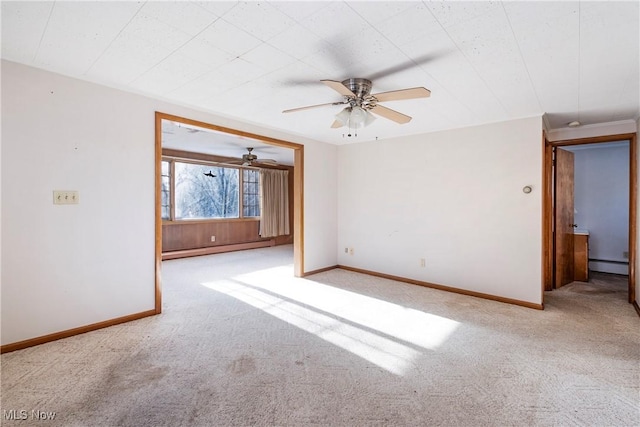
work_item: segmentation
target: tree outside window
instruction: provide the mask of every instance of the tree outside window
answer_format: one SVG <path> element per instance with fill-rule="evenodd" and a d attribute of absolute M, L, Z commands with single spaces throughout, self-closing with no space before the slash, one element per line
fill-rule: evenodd
<path fill-rule="evenodd" d="M 175 219 L 239 218 L 239 170 L 235 168 L 216 167 L 198 164 L 175 162 Z"/>

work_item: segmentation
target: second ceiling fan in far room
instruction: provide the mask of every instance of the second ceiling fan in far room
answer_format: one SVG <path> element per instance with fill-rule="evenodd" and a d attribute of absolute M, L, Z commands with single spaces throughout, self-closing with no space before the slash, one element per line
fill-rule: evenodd
<path fill-rule="evenodd" d="M 225 163 L 232 164 L 240 164 L 244 166 L 254 166 L 267 165 L 274 166 L 278 164 L 276 160 L 272 159 L 258 159 L 257 155 L 253 153 L 254 147 L 247 147 L 248 153 L 242 155 L 242 159 L 240 159 L 233 161 L 229 161 Z"/>

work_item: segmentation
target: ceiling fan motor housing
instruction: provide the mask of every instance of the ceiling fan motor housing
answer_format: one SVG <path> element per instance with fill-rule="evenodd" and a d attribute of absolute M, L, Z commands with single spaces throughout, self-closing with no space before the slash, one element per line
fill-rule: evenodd
<path fill-rule="evenodd" d="M 370 80 L 362 78 L 352 78 L 342 81 L 342 84 L 355 94 L 357 98 L 363 98 L 369 95 L 371 91 L 372 87 L 372 83 Z"/>
<path fill-rule="evenodd" d="M 248 154 L 244 154 L 242 157 L 244 161 L 250 163 L 258 159 L 257 155 L 256 155 L 252 153 L 253 149 L 253 147 L 248 147 L 247 150 L 248 150 Z"/>

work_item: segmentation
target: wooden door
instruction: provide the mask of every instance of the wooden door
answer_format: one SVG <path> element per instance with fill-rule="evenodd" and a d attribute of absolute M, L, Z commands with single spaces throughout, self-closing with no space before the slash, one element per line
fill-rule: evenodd
<path fill-rule="evenodd" d="M 558 148 L 555 149 L 555 166 L 554 171 L 555 193 L 555 236 L 554 240 L 555 256 L 555 289 L 574 281 L 574 176 L 574 154 L 569 151 Z"/>

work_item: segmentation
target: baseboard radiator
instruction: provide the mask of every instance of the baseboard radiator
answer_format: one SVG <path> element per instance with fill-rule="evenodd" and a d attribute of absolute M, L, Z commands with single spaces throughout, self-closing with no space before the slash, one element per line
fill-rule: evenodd
<path fill-rule="evenodd" d="M 265 240 L 237 244 L 213 246 L 209 247 L 183 250 L 167 252 L 162 252 L 162 261 L 166 260 L 213 254 L 243 250 L 260 248 L 274 246 L 276 242 L 274 238 L 273 239 Z"/>
<path fill-rule="evenodd" d="M 614 264 L 623 265 L 629 265 L 629 262 L 627 261 L 614 260 L 600 259 L 589 258 L 589 262 L 597 262 Z"/>

